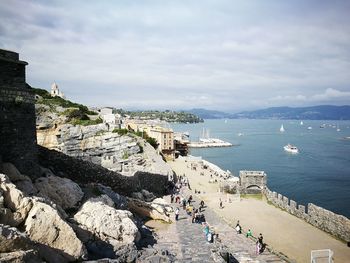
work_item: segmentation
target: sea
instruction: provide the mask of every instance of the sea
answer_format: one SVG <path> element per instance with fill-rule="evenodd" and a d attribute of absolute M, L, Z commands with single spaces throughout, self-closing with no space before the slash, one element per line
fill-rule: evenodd
<path fill-rule="evenodd" d="M 326 120 L 322 121 L 308 120 L 303 120 L 303 126 L 298 120 L 282 120 L 221 119 L 217 120 L 206 120 L 202 123 L 196 124 L 169 124 L 173 130 L 179 132 L 189 132 L 191 141 L 197 141 L 203 133 L 203 128 L 210 137 L 220 139 L 232 143 L 234 147 L 212 148 L 191 148 L 190 155 L 200 156 L 204 159 L 217 165 L 224 170 L 228 170 L 235 176 L 239 176 L 239 170 L 258 170 L 265 171 L 267 175 L 267 184 L 269 189 L 277 192 L 303 205 L 312 203 L 350 218 L 350 137 L 350 121 L 334 121 Z M 296 154 L 287 153 L 282 147 L 289 143 L 297 146 L 300 152 Z M 279 132 L 282 124 L 285 132 Z"/>

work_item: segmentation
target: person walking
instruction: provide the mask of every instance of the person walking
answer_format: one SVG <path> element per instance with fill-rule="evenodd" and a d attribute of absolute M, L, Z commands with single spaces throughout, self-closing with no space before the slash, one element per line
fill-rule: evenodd
<path fill-rule="evenodd" d="M 237 234 L 241 234 L 241 227 L 239 223 L 239 221 L 237 221 L 236 228 L 235 227 Z"/>
<path fill-rule="evenodd" d="M 223 208 L 222 201 L 220 197 L 219 205 L 221 209 Z"/>
<path fill-rule="evenodd" d="M 175 213 L 175 220 L 178 221 L 179 215 L 179 208 L 176 208 Z"/>
<path fill-rule="evenodd" d="M 246 234 L 247 239 L 248 237 L 252 237 L 252 233 L 250 229 L 249 228 Z"/>

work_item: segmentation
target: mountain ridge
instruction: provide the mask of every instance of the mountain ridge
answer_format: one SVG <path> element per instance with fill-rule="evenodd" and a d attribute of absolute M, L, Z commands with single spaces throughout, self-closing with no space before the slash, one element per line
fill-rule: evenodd
<path fill-rule="evenodd" d="M 219 111 L 196 108 L 188 111 L 195 114 L 201 118 L 206 119 L 220 119 L 224 118 L 231 119 L 281 119 L 312 120 L 350 120 L 350 105 L 337 106 L 331 105 L 316 105 L 318 106 L 300 107 L 287 107 L 289 106 L 273 107 L 250 111 L 243 111 L 236 113 L 230 113 Z"/>

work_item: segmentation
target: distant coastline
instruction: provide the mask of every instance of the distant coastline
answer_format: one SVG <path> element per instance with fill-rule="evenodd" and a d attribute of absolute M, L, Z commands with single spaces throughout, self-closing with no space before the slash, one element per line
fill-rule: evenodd
<path fill-rule="evenodd" d="M 251 111 L 244 111 L 236 113 L 230 113 L 219 111 L 210 110 L 202 109 L 194 109 L 187 111 L 198 116 L 203 119 L 269 119 L 292 120 L 350 120 L 350 105 L 339 106 L 329 105 L 318 105 L 320 106 L 302 107 L 275 107 Z"/>

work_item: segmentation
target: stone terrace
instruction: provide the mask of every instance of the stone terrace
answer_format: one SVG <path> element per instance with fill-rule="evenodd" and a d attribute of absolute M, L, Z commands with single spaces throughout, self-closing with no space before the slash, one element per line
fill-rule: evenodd
<path fill-rule="evenodd" d="M 177 204 L 175 204 L 180 207 L 179 221 L 171 224 L 167 231 L 161 232 L 160 231 L 157 243 L 153 246 L 160 249 L 167 250 L 176 256 L 176 262 L 226 262 L 222 259 L 221 261 L 212 252 L 216 250 L 220 243 L 216 242 L 212 243 L 208 243 L 206 240 L 200 224 L 192 224 L 191 219 L 181 207 Z M 255 254 L 255 241 L 242 234 L 237 234 L 235 230 L 223 221 L 214 211 L 207 207 L 204 212 L 207 221 L 210 225 L 219 235 L 222 244 L 227 246 L 228 250 L 234 258 L 229 262 L 241 262 L 260 263 L 269 262 L 274 263 L 286 261 L 266 250 L 260 255 Z M 198 206 L 199 201 L 195 200 L 195 206 Z"/>

